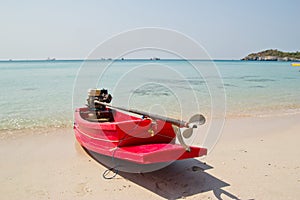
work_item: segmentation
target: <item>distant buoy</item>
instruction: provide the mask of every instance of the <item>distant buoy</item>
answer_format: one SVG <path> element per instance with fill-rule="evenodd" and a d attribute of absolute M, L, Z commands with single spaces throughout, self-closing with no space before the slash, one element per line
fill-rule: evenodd
<path fill-rule="evenodd" d="M 300 67 L 300 63 L 291 63 L 291 66 L 298 67 Z"/>

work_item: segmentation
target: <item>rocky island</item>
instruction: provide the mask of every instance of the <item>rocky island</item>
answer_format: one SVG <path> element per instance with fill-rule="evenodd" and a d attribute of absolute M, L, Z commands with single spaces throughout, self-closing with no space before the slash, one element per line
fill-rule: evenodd
<path fill-rule="evenodd" d="M 271 49 L 263 51 L 256 53 L 252 53 L 245 57 L 240 60 L 246 60 L 246 61 L 250 60 L 257 61 L 300 61 L 300 52 L 283 52 L 276 49 Z"/>

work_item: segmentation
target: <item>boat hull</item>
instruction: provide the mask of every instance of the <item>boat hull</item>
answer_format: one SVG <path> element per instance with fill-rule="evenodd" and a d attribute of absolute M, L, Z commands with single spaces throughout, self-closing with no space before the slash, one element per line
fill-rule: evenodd
<path fill-rule="evenodd" d="M 107 146 L 112 147 L 119 146 L 117 147 L 127 146 L 156 143 L 175 143 L 175 134 L 171 124 L 165 122 L 161 120 L 156 120 L 155 123 L 149 118 L 144 118 L 144 119 L 133 116 L 114 110 L 111 112 L 113 116 L 114 121 L 110 122 L 93 122 L 86 120 L 86 113 L 89 112 L 87 108 L 78 108 L 75 112 L 74 128 L 78 135 L 82 135 L 82 140 L 88 140 L 86 142 L 90 142 L 95 144 L 95 146 Z"/>
<path fill-rule="evenodd" d="M 132 166 L 140 166 L 142 169 L 134 172 L 145 171 L 150 165 L 151 171 L 156 170 L 156 166 L 166 166 L 175 160 L 179 160 L 203 156 L 207 154 L 207 149 L 192 146 L 189 151 L 179 144 L 175 144 L 176 134 L 175 134 L 171 124 L 162 121 L 156 120 L 153 126 L 152 119 L 144 119 L 135 117 L 122 113 L 114 113 L 114 121 L 102 123 L 85 120 L 82 114 L 87 111 L 84 107 L 76 110 L 75 115 L 74 130 L 77 141 L 94 157 L 111 158 L 109 159 L 101 159 L 98 161 L 110 167 L 115 167 L 119 164 L 115 163 L 116 160 L 127 163 L 126 166 L 119 170 L 131 172 Z"/>

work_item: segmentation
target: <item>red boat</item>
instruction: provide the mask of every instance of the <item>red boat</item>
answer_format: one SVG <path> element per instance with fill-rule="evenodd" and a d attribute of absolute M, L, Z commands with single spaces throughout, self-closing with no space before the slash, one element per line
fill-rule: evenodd
<path fill-rule="evenodd" d="M 184 125 L 186 122 L 170 120 L 170 118 L 162 118 L 157 115 L 153 116 L 148 114 L 146 115 L 136 111 L 133 113 L 138 113 L 141 117 L 131 113 L 133 110 L 127 110 L 123 108 L 113 107 L 107 104 L 111 101 L 111 97 L 109 97 L 106 90 L 93 90 L 89 92 L 88 106 L 83 108 L 77 108 L 75 112 L 74 130 L 77 141 L 94 156 L 99 154 L 113 161 L 117 160 L 124 161 L 133 165 L 139 165 L 143 167 L 149 165 L 169 163 L 173 161 L 203 156 L 207 154 L 207 149 L 203 148 L 185 145 L 181 136 L 177 132 L 180 126 Z M 182 144 L 175 144 L 176 136 Z M 114 163 L 105 165 L 116 165 Z"/>

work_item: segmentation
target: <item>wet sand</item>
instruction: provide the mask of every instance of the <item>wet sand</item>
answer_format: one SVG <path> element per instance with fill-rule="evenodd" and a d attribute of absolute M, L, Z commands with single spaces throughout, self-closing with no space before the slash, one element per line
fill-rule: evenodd
<path fill-rule="evenodd" d="M 108 180 L 102 177 L 106 168 L 91 158 L 76 142 L 72 129 L 51 129 L 42 132 L 36 131 L 29 131 L 17 137 L 1 138 L 0 143 L 0 154 L 1 160 L 0 167 L 1 199 L 98 199 L 209 199 L 298 199 L 300 195 L 300 141 L 300 115 L 293 115 L 258 118 L 243 118 L 226 120 L 222 136 L 213 150 L 204 158 L 178 161 L 163 169 L 151 173 L 135 174 L 120 172 L 115 178 Z"/>

